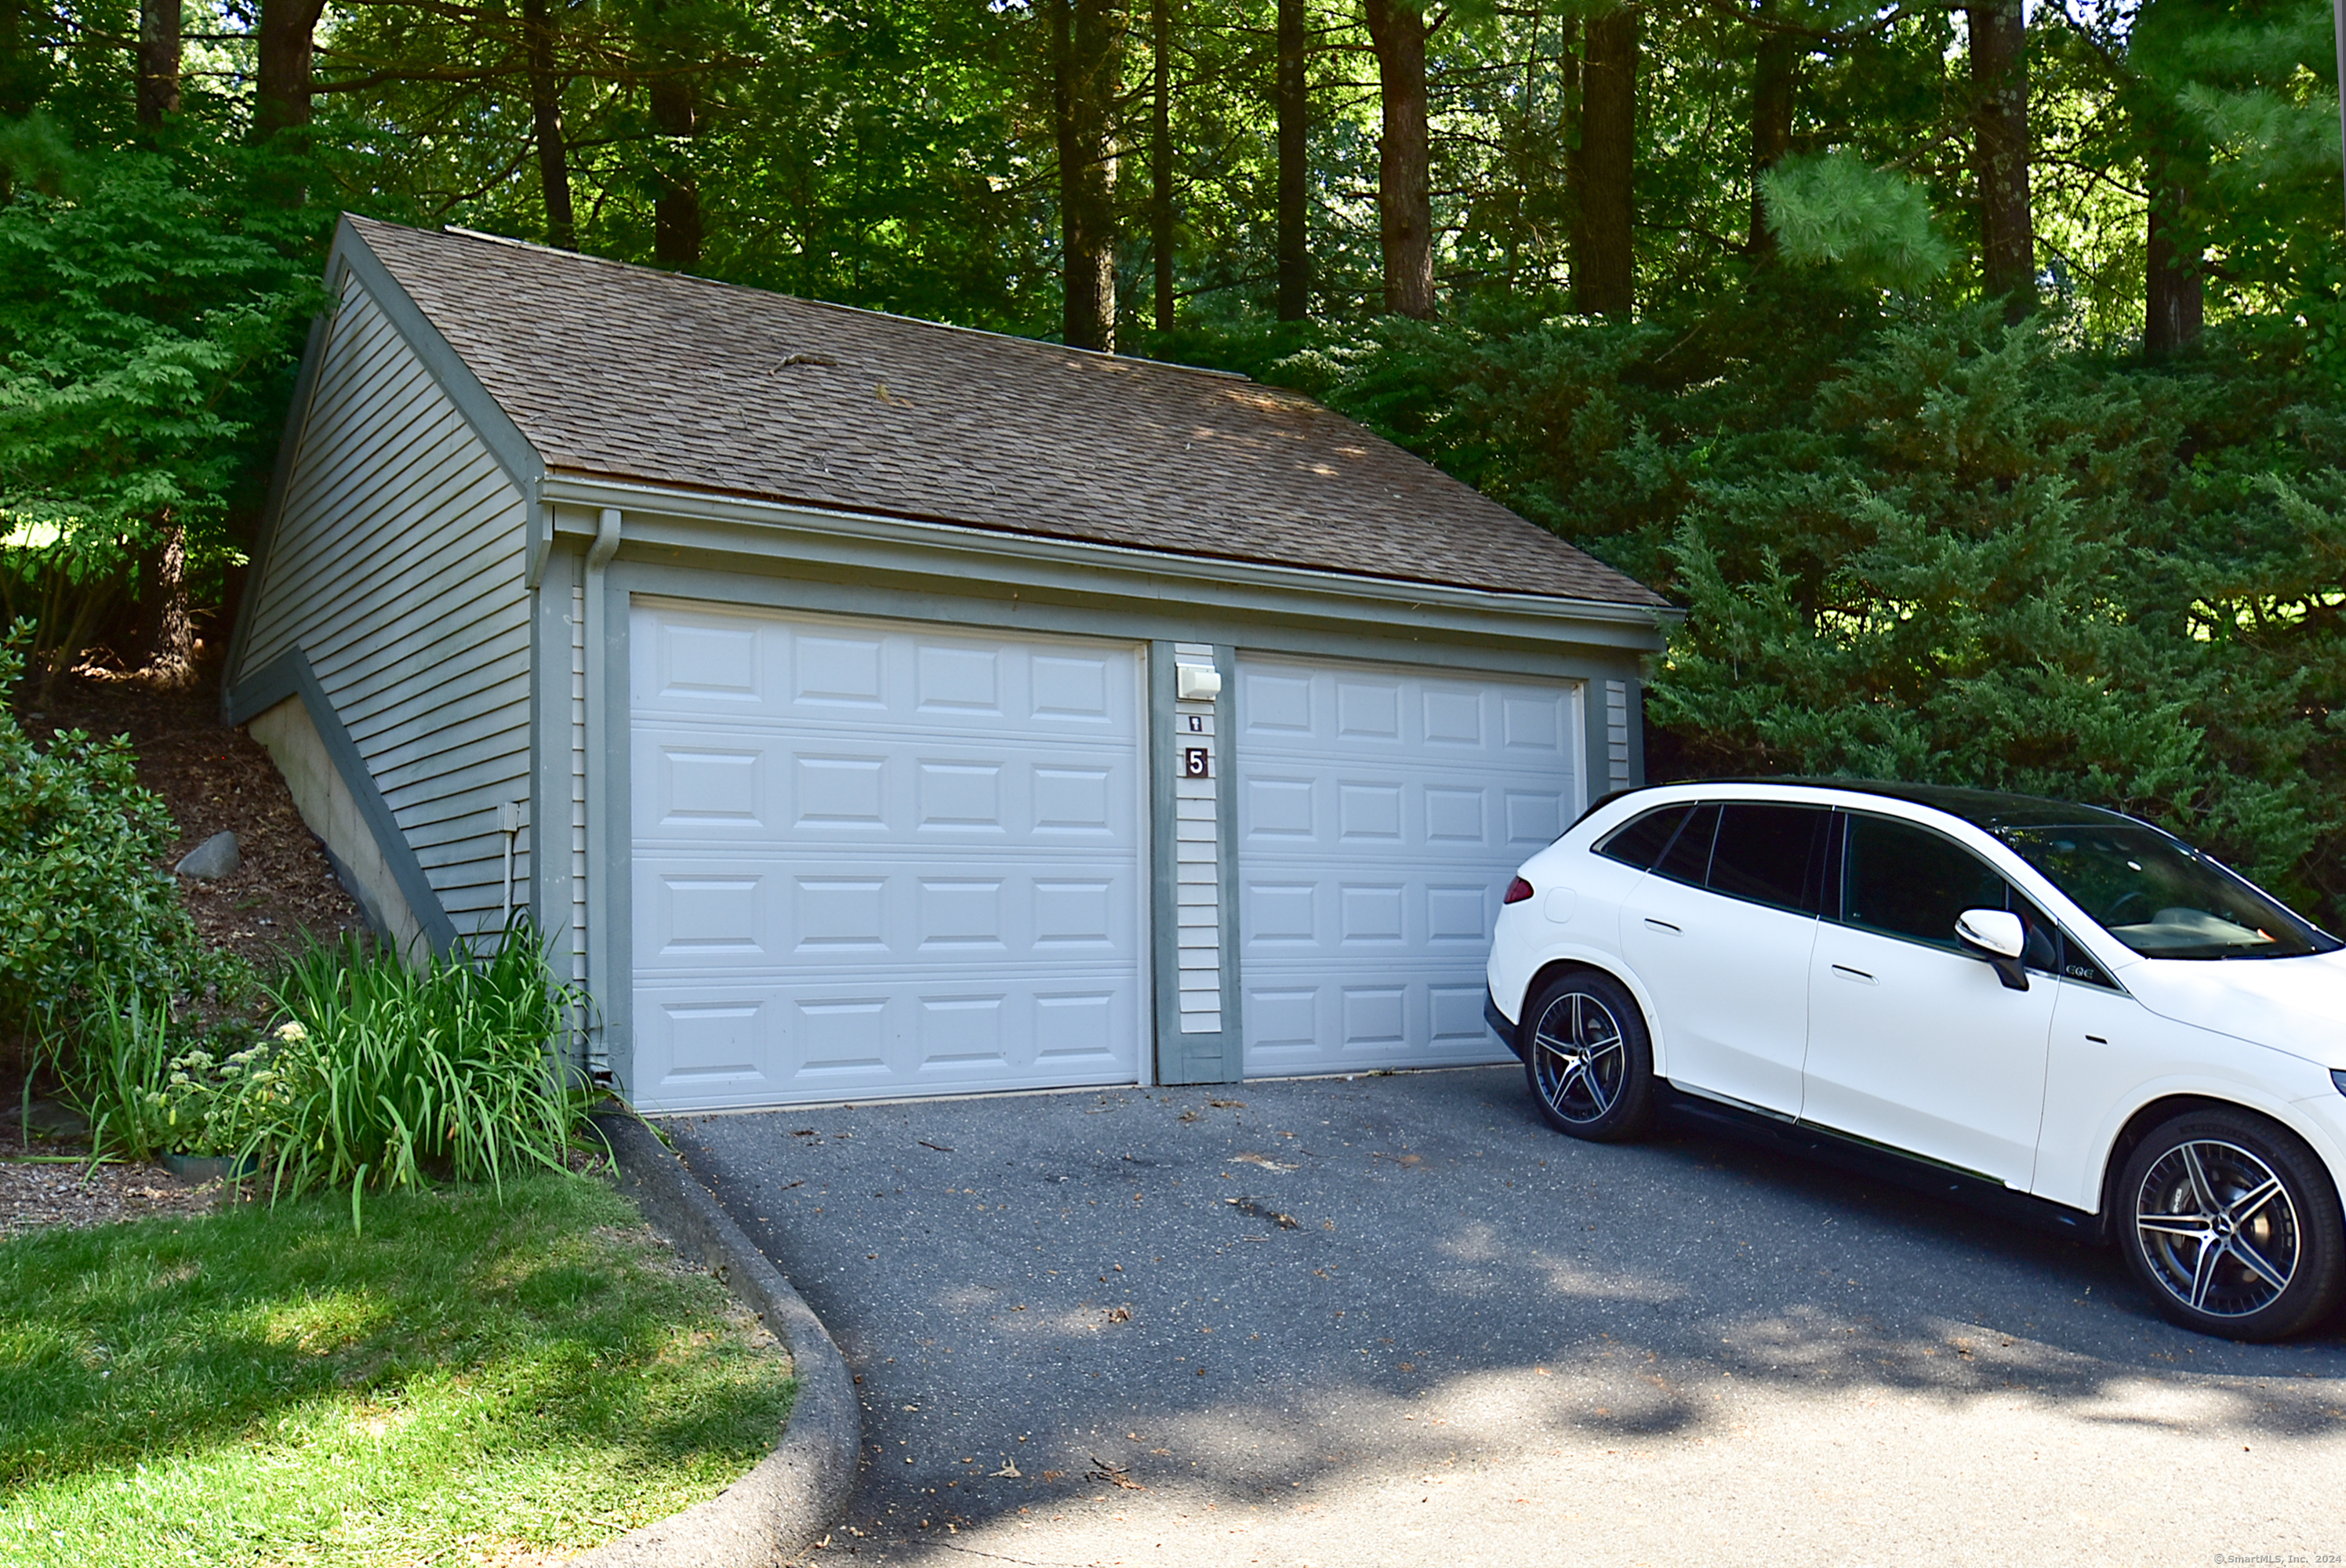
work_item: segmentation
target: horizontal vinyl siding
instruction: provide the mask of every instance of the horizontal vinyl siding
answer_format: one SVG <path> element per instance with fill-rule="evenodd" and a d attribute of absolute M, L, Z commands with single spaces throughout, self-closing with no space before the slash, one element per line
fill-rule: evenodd
<path fill-rule="evenodd" d="M 321 364 L 257 589 L 240 677 L 297 645 L 306 657 L 458 931 L 493 929 L 506 898 L 501 805 L 527 799 L 529 665 L 524 496 L 372 301 L 354 281 L 348 284 Z M 526 877 L 526 857 L 515 855 L 515 881 Z"/>

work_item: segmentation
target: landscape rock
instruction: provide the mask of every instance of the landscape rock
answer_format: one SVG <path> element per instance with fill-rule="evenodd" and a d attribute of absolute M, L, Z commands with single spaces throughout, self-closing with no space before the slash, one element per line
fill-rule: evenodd
<path fill-rule="evenodd" d="M 241 863 L 237 836 L 233 831 L 221 831 L 206 840 L 178 862 L 174 869 L 176 874 L 199 881 L 213 881 L 238 871 Z"/>
<path fill-rule="evenodd" d="M 19 1108 L 19 1120 L 22 1125 L 39 1135 L 51 1137 L 83 1137 L 90 1131 L 88 1120 L 71 1107 L 44 1099 L 35 1099 Z"/>

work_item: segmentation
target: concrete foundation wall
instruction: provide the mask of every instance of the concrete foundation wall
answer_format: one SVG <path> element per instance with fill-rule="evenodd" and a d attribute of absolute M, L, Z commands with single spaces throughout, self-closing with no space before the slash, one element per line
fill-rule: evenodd
<path fill-rule="evenodd" d="M 304 822 L 322 840 L 339 874 L 363 909 L 377 934 L 414 963 L 429 954 L 431 949 L 352 794 L 335 766 L 301 699 L 298 696 L 283 700 L 250 720 L 248 731 L 269 752 L 287 783 Z"/>

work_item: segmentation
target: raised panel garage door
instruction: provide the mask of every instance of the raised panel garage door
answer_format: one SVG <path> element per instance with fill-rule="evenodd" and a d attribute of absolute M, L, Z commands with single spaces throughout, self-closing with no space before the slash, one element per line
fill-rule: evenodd
<path fill-rule="evenodd" d="M 1252 657 L 1239 661 L 1236 718 L 1245 1072 L 1254 1076 L 1510 1060 L 1483 1021 L 1488 939 L 1504 889 L 1520 862 L 1558 835 L 1580 808 L 1578 694 L 1572 686 Z"/>
<path fill-rule="evenodd" d="M 1135 1081 L 1146 1021 L 1141 699 L 1137 650 L 1115 645 L 972 636 L 897 623 L 738 613 L 639 603 L 631 616 L 635 1095 L 645 1107 L 674 1109 Z"/>

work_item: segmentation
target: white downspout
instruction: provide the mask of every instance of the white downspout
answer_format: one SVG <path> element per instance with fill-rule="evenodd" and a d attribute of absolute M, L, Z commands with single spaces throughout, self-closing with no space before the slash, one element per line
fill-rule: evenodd
<path fill-rule="evenodd" d="M 617 508 L 603 508 L 585 561 L 586 816 L 588 993 L 606 991 L 610 946 L 606 927 L 617 902 L 607 887 L 606 839 L 612 826 L 598 820 L 610 799 L 608 737 L 603 734 L 608 700 L 606 648 L 607 631 L 603 574 L 622 542 L 622 512 Z M 600 1081 L 607 1081 L 611 1064 L 600 1010 L 593 1010 L 588 1027 L 588 1070 Z"/>

